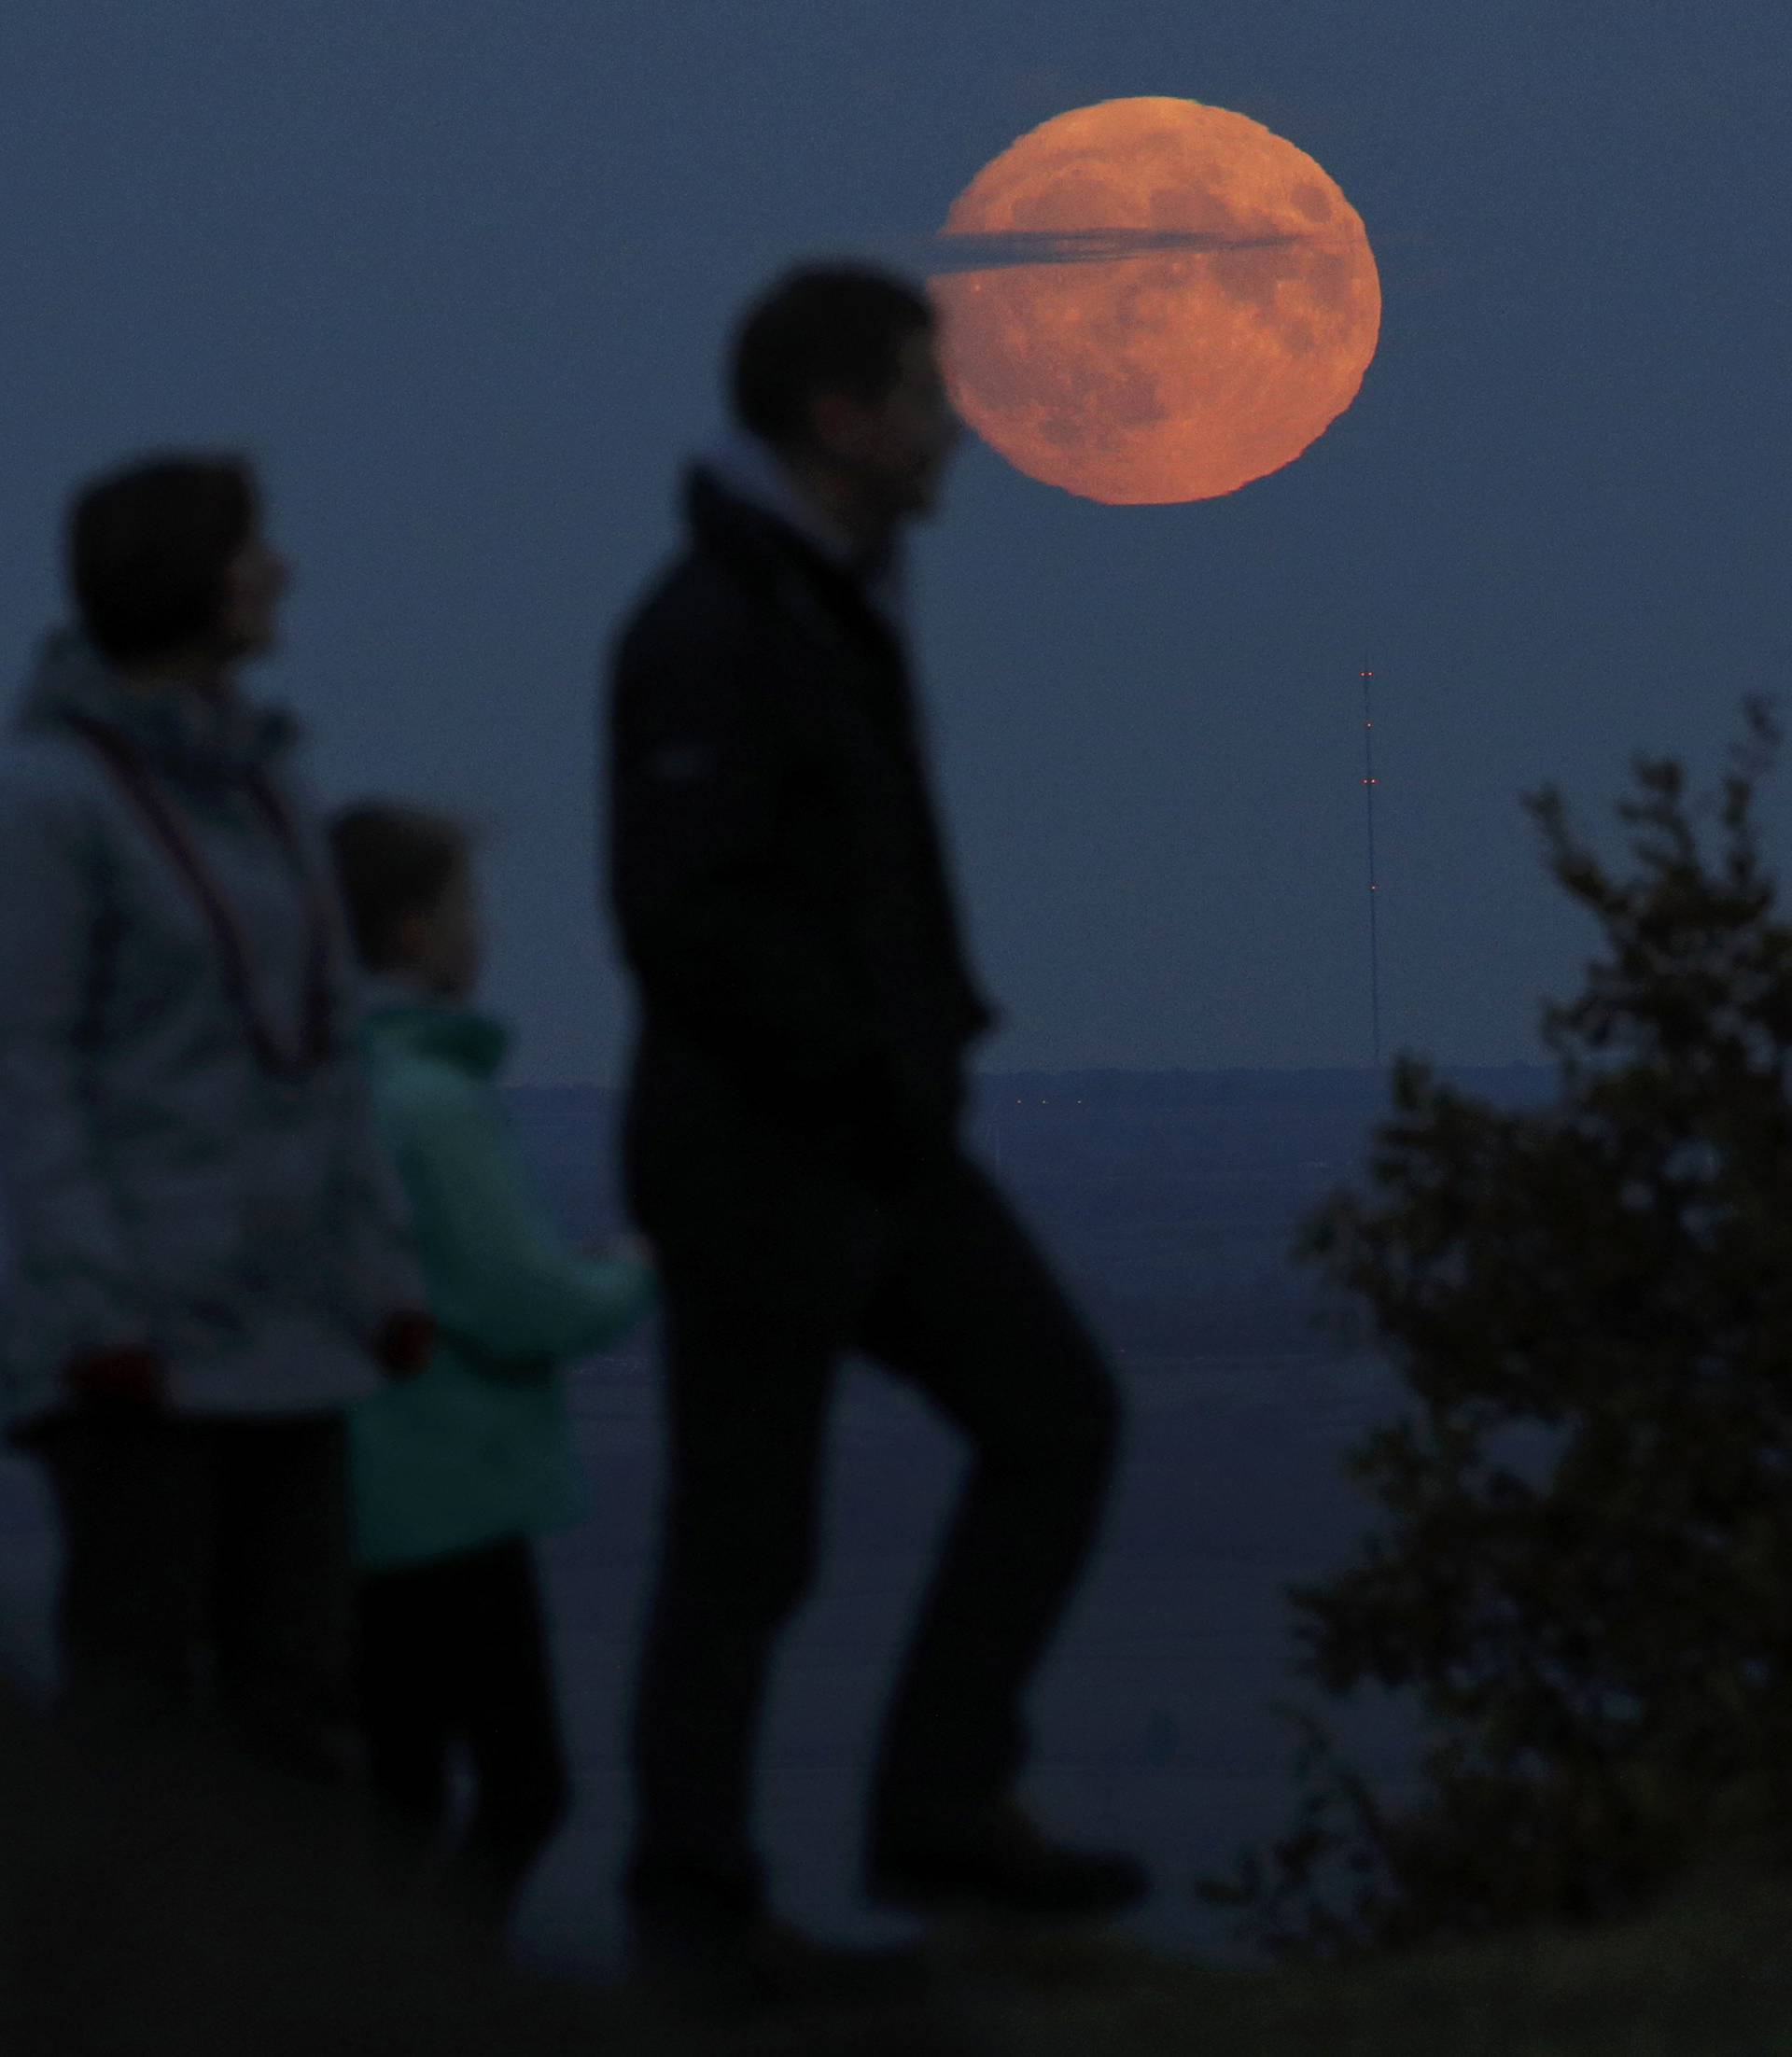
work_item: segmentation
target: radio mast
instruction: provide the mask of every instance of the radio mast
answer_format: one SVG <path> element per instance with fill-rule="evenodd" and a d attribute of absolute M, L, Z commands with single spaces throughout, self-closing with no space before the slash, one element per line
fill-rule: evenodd
<path fill-rule="evenodd" d="M 1371 692 L 1374 671 L 1365 666 L 1359 674 L 1363 694 L 1365 770 L 1363 779 L 1365 805 L 1369 931 L 1369 962 L 1373 1060 L 1378 1070 L 1381 1063 L 1379 985 L 1378 884 L 1375 836 L 1375 802 L 1377 783 L 1373 761 L 1373 727 Z"/>

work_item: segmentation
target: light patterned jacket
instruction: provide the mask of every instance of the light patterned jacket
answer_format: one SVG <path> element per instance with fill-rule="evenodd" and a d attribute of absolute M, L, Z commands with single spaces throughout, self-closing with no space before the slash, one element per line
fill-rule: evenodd
<path fill-rule="evenodd" d="M 320 812 L 290 758 L 302 732 L 286 708 L 132 690 L 76 635 L 50 636 L 0 748 L 0 1187 L 12 1258 L 0 1308 L 0 1395 L 15 1428 L 55 1404 L 63 1364 L 89 1350 L 147 1343 L 164 1356 L 175 1411 L 244 1415 L 336 1410 L 384 1383 L 371 1343 L 386 1315 L 425 1303 L 403 1194 L 376 1138 L 357 1035 L 362 1004 Z M 300 1052 L 307 987 L 308 900 L 290 855 L 251 790 L 258 770 L 291 822 L 329 943 L 321 985 L 333 1038 L 329 1056 L 288 1074 L 259 1060 L 203 902 L 78 724 L 87 721 L 129 746 L 195 856 L 245 948 L 247 990 L 277 1052 Z"/>

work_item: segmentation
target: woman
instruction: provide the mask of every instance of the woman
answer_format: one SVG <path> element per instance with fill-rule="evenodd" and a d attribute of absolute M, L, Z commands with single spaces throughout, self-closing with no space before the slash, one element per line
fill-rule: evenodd
<path fill-rule="evenodd" d="M 79 627 L 49 637 L 0 753 L 0 1159 L 14 1234 L 14 1277 L 0 1342 L 12 1438 L 46 1465 L 64 1545 L 58 1622 L 66 1711 L 79 1728 L 105 1738 L 218 1715 L 264 1756 L 329 1776 L 352 1765 L 353 1575 L 345 1468 L 345 1407 L 427 1360 L 430 1334 L 401 1197 L 379 1151 L 355 1039 L 354 973 L 320 814 L 290 762 L 301 730 L 288 711 L 245 699 L 237 670 L 273 647 L 288 568 L 264 539 L 256 480 L 240 459 L 175 456 L 139 464 L 89 485 L 71 510 L 65 564 Z"/>

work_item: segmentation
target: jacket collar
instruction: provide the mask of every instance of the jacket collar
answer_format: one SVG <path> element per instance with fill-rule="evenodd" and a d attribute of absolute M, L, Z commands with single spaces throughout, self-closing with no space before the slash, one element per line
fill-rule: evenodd
<path fill-rule="evenodd" d="M 797 546 L 811 562 L 819 562 L 836 578 L 847 581 L 888 626 L 901 634 L 906 627 L 905 560 L 899 535 L 881 557 L 868 563 L 824 513 L 806 498 L 768 444 L 737 430 L 712 446 L 692 466 L 687 486 L 687 509 L 699 536 L 740 541 L 756 538 L 761 549 Z"/>
<path fill-rule="evenodd" d="M 60 628 L 47 637 L 14 710 L 12 728 L 21 735 L 65 729 L 71 716 L 83 716 L 104 725 L 158 770 L 197 788 L 217 788 L 236 784 L 250 771 L 265 769 L 301 741 L 304 730 L 286 707 L 258 705 L 237 697 L 217 705 L 179 692 L 149 693 L 128 688 L 112 666 L 77 632 Z"/>
<path fill-rule="evenodd" d="M 480 1010 L 434 998 L 400 976 L 369 973 L 362 982 L 364 1015 L 359 1033 L 364 1050 L 402 1053 L 446 1061 L 478 1078 L 490 1079 L 501 1069 L 511 1035 L 506 1024 Z"/>
<path fill-rule="evenodd" d="M 767 443 L 744 432 L 735 430 L 711 446 L 698 461 L 701 469 L 735 501 L 752 508 L 796 534 L 821 556 L 841 569 L 851 570 L 855 554 L 848 538 L 807 497 Z"/>

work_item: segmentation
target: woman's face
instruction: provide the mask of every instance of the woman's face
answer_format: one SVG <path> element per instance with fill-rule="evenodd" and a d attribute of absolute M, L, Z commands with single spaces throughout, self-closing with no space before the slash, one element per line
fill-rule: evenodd
<path fill-rule="evenodd" d="M 259 655 L 272 649 L 278 640 L 278 606 L 291 581 L 291 567 L 268 543 L 258 525 L 226 568 L 223 603 L 219 620 L 219 635 L 232 659 Z"/>

